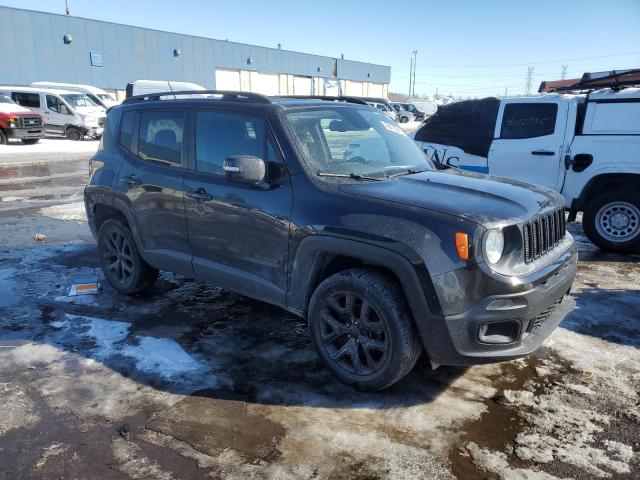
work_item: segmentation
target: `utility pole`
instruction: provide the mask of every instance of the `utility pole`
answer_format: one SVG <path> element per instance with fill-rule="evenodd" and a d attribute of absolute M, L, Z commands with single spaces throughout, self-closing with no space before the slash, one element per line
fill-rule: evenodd
<path fill-rule="evenodd" d="M 411 97 L 415 96 L 415 79 L 417 67 L 417 50 L 414 50 L 413 53 L 413 66 L 414 64 L 413 73 L 413 86 L 412 93 Z"/>
<path fill-rule="evenodd" d="M 70 14 L 69 0 L 65 0 L 66 10 L 66 15 L 69 16 Z"/>
<path fill-rule="evenodd" d="M 411 87 L 413 80 L 413 57 L 409 57 L 409 93 L 407 99 L 407 101 L 411 100 Z"/>
<path fill-rule="evenodd" d="M 526 84 L 525 92 L 525 96 L 529 96 L 531 94 L 531 90 L 533 77 L 534 67 L 528 67 L 527 77 Z"/>
<path fill-rule="evenodd" d="M 566 78 L 567 73 L 568 65 L 562 65 L 562 67 L 561 80 L 565 80 Z"/>
<path fill-rule="evenodd" d="M 505 87 L 505 91 L 504 96 L 505 98 L 508 97 L 508 87 Z"/>

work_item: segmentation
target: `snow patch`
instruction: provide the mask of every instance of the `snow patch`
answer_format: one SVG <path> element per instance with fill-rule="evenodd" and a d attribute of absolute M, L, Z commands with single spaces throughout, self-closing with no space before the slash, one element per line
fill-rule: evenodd
<path fill-rule="evenodd" d="M 79 221 L 86 221 L 86 214 L 84 202 L 76 202 L 64 204 L 54 205 L 40 209 L 40 214 L 43 216 L 58 220 Z"/>

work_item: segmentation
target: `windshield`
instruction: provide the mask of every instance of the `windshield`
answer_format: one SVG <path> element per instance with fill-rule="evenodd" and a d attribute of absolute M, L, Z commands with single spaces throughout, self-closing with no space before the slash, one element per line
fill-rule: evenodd
<path fill-rule="evenodd" d="M 5 95 L 1 94 L 0 95 L 0 103 L 11 103 L 11 104 L 15 103 L 12 99 Z"/>
<path fill-rule="evenodd" d="M 97 96 L 100 100 L 105 101 L 114 101 L 114 99 L 111 95 L 107 94 L 97 94 Z"/>
<path fill-rule="evenodd" d="M 383 178 L 387 176 L 410 171 L 433 170 L 432 165 L 422 151 L 397 124 L 380 110 L 344 106 L 342 107 L 324 107 L 291 111 L 285 114 L 294 131 L 296 139 L 308 164 L 317 172 L 377 177 Z"/>
<path fill-rule="evenodd" d="M 63 94 L 62 97 L 73 107 L 93 107 L 98 105 L 85 94 L 77 93 L 79 94 Z"/>

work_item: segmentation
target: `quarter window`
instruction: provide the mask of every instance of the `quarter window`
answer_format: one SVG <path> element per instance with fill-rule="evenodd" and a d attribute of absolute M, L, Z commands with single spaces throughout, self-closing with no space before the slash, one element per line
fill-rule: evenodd
<path fill-rule="evenodd" d="M 224 176 L 223 166 L 225 159 L 231 156 L 242 155 L 250 155 L 264 158 L 265 143 L 264 138 L 264 122 L 260 119 L 248 115 L 211 111 L 201 111 L 196 114 L 196 129 L 195 133 L 196 155 L 196 167 L 198 171 L 206 172 Z"/>
<path fill-rule="evenodd" d="M 12 99 L 18 104 L 24 107 L 33 108 L 40 108 L 40 97 L 38 93 L 13 92 L 11 95 Z"/>
<path fill-rule="evenodd" d="M 135 112 L 129 111 L 123 114 L 120 125 L 120 143 L 122 147 L 131 152 L 132 143 L 133 127 L 134 129 Z"/>
<path fill-rule="evenodd" d="M 509 103 L 505 107 L 502 121 L 500 139 L 519 139 L 539 137 L 553 134 L 555 129 L 557 113 L 557 104 L 553 103 Z"/>
<path fill-rule="evenodd" d="M 140 113 L 140 124 L 138 144 L 138 154 L 140 158 L 144 160 L 158 162 L 172 166 L 181 166 L 182 162 L 181 157 L 184 127 L 184 113 L 181 111 L 146 111 Z"/>

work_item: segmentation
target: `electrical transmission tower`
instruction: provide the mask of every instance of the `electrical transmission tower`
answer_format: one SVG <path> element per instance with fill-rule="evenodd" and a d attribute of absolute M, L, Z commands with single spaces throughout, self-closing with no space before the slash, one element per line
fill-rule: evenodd
<path fill-rule="evenodd" d="M 567 73 L 568 65 L 562 65 L 562 67 L 561 80 L 565 80 L 566 78 Z"/>
<path fill-rule="evenodd" d="M 531 90 L 533 77 L 534 67 L 528 67 L 527 77 L 526 84 L 525 92 L 525 96 L 529 96 L 531 94 Z"/>

